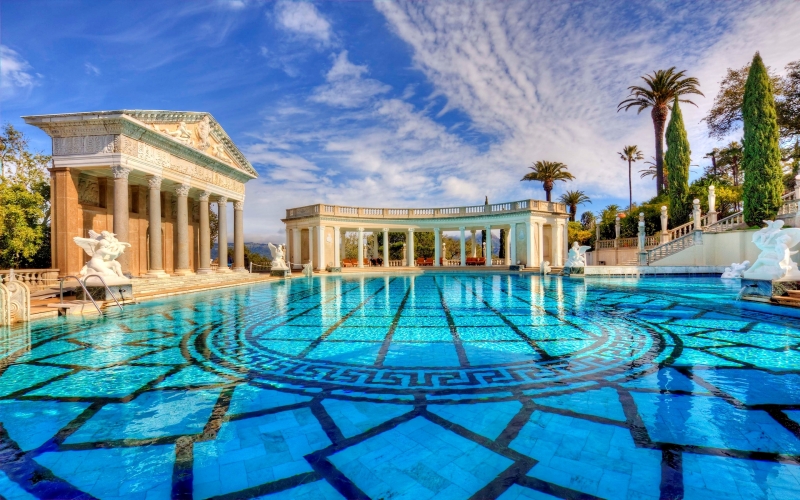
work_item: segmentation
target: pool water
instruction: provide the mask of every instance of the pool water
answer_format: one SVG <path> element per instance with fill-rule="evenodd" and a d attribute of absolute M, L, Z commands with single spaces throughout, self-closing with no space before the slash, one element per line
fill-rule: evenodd
<path fill-rule="evenodd" d="M 582 498 L 647 499 L 692 498 L 800 498 L 800 331 L 798 319 L 748 310 L 735 300 L 738 284 L 703 278 L 579 279 L 480 273 L 297 278 L 283 282 L 220 290 L 131 306 L 102 318 L 50 320 L 0 331 L 0 496 L 9 499 L 46 498 L 166 498 L 373 499 L 482 498 L 523 499 Z"/>

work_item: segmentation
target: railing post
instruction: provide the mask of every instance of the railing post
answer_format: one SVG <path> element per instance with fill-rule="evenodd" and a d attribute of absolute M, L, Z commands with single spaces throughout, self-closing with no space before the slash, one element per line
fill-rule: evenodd
<path fill-rule="evenodd" d="M 696 245 L 702 245 L 702 239 L 701 214 L 700 203 L 698 199 L 693 199 L 693 220 L 694 218 L 693 227 L 694 231 L 693 242 Z"/>
<path fill-rule="evenodd" d="M 661 228 L 660 243 L 662 244 L 667 243 L 670 239 L 668 228 L 668 215 L 666 206 L 661 206 L 661 213 L 660 217 L 661 223 Z"/>
<path fill-rule="evenodd" d="M 709 207 L 708 218 L 708 225 L 715 224 L 717 221 L 717 215 L 715 203 L 716 202 L 715 189 L 715 185 L 709 185 L 708 202 Z"/>
<path fill-rule="evenodd" d="M 645 250 L 645 228 L 644 213 L 640 211 L 639 215 L 638 230 L 638 243 L 639 261 L 639 265 L 643 266 L 647 265 L 647 254 Z"/>
<path fill-rule="evenodd" d="M 799 174 L 794 178 L 795 182 L 795 189 L 794 196 L 795 200 L 800 200 L 800 174 Z"/>

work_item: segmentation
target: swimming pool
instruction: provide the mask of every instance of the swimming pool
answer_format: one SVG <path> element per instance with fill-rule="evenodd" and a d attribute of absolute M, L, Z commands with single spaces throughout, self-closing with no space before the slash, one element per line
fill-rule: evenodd
<path fill-rule="evenodd" d="M 138 305 L 102 318 L 51 320 L 0 332 L 0 494 L 6 498 L 506 498 L 676 498 L 800 498 L 800 334 L 797 319 L 744 310 L 734 300 L 738 287 L 715 279 L 579 279 L 482 273 L 315 277 L 209 292 Z"/>

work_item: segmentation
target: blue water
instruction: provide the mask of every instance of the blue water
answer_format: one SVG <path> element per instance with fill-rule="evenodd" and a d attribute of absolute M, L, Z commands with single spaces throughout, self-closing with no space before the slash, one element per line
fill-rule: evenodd
<path fill-rule="evenodd" d="M 195 294 L 133 306 L 101 318 L 51 320 L 0 331 L 0 496 L 7 498 L 305 498 L 453 498 L 549 499 L 578 497 L 628 499 L 703 498 L 800 498 L 800 331 L 797 318 L 749 310 L 734 300 L 739 287 L 716 279 L 684 278 L 631 280 L 476 274 L 315 277 Z"/>

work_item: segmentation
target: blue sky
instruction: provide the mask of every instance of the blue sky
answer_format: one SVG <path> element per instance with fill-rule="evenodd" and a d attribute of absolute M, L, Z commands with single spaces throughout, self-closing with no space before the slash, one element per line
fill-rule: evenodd
<path fill-rule="evenodd" d="M 797 1 L 619 2 L 426 1 L 278 2 L 247 0 L 136 2 L 5 0 L 0 5 L 0 118 L 27 132 L 36 148 L 50 153 L 48 137 L 19 120 L 20 115 L 117 109 L 167 109 L 211 112 L 259 171 L 260 178 L 247 184 L 245 222 L 248 241 L 283 241 L 281 218 L 286 208 L 320 202 L 359 206 L 403 206 L 430 207 L 482 203 L 486 194 L 492 202 L 545 197 L 539 183 L 519 183 L 531 162 L 541 159 L 565 162 L 578 179 L 555 189 L 583 189 L 595 202 L 583 208 L 595 211 L 610 203 L 627 204 L 627 166 L 616 154 L 625 144 L 639 144 L 648 158 L 655 153 L 650 114 L 616 113 L 616 105 L 639 76 L 655 69 L 676 66 L 699 78 L 706 97 L 684 108 L 695 164 L 706 165 L 703 155 L 718 143 L 708 138 L 702 120 L 710 106 L 727 67 L 743 67 L 759 49 L 767 64 L 779 70 L 790 61 L 800 59 L 800 5 Z M 643 200 L 654 195 L 654 182 L 634 177 L 634 199 Z"/>

